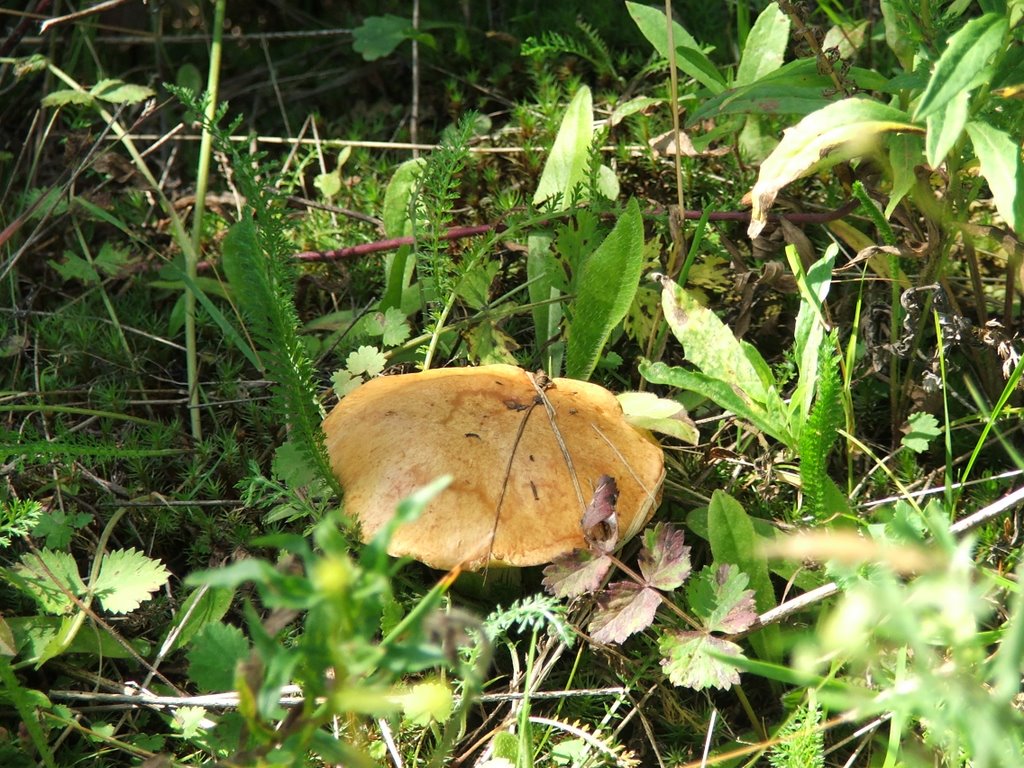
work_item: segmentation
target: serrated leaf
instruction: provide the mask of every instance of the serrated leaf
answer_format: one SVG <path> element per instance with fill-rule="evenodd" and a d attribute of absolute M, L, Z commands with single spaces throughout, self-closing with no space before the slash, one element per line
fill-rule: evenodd
<path fill-rule="evenodd" d="M 1019 233 L 1024 226 L 1024 164 L 1021 159 L 1019 145 L 1009 134 L 981 121 L 971 121 L 965 126 L 981 166 L 981 171 L 989 185 L 996 208 L 1011 229 Z"/>
<path fill-rule="evenodd" d="M 721 654 L 741 656 L 741 649 L 735 643 L 700 632 L 672 631 L 666 633 L 659 639 L 659 651 L 663 657 L 661 664 L 670 681 L 675 685 L 699 690 L 711 687 L 726 689 L 739 682 L 739 673 L 735 668 L 708 653 L 710 648 Z"/>
<path fill-rule="evenodd" d="M 668 523 L 659 523 L 652 529 L 647 529 L 644 533 L 644 545 L 638 558 L 640 571 L 650 586 L 663 591 L 674 590 L 683 584 L 691 572 L 690 547 L 684 545 L 684 533 Z"/>
<path fill-rule="evenodd" d="M 37 553 L 26 553 L 21 556 L 19 565 L 15 566 L 14 571 L 25 582 L 24 587 L 30 596 L 38 602 L 43 611 L 55 615 L 60 615 L 73 612 L 76 606 L 60 589 L 61 585 L 77 597 L 85 596 L 86 587 L 79 573 L 77 564 L 69 553 L 43 549 Z"/>
<path fill-rule="evenodd" d="M 595 592 L 599 589 L 612 564 L 608 556 L 596 556 L 587 550 L 577 550 L 571 554 L 558 558 L 543 569 L 543 585 L 550 594 L 561 598 L 574 597 Z"/>
<path fill-rule="evenodd" d="M 63 280 L 67 281 L 76 279 L 88 284 L 97 283 L 101 280 L 95 268 L 86 260 L 71 251 L 64 251 L 64 262 L 51 261 L 54 267 Z"/>
<path fill-rule="evenodd" d="M 206 709 L 202 707 L 183 706 L 175 709 L 171 723 L 174 729 L 180 731 L 183 739 L 193 739 L 203 734 L 203 724 L 206 719 Z"/>
<path fill-rule="evenodd" d="M 208 624 L 197 633 L 195 641 L 186 654 L 189 662 L 188 677 L 204 692 L 228 691 L 233 689 L 236 665 L 249 655 L 249 642 L 238 627 L 217 622 Z"/>
<path fill-rule="evenodd" d="M 707 566 L 700 571 L 687 588 L 687 599 L 693 613 L 701 619 L 708 631 L 732 634 L 744 631 L 752 625 L 757 617 L 753 590 L 747 589 L 748 579 L 735 565 L 722 565 L 717 567 Z"/>
<path fill-rule="evenodd" d="M 833 164 L 841 160 L 867 153 L 881 134 L 896 131 L 909 131 L 920 132 L 921 128 L 912 124 L 906 112 L 866 98 L 852 97 L 826 106 L 806 116 L 796 125 L 785 130 L 779 144 L 762 163 L 757 180 L 751 192 L 752 206 L 748 236 L 754 238 L 758 236 L 767 222 L 767 211 L 772 205 L 779 191 L 790 182 L 809 174 L 826 163 Z"/>
<path fill-rule="evenodd" d="M 339 400 L 359 387 L 363 382 L 362 376 L 353 376 L 347 369 L 338 369 L 331 377 L 332 387 Z"/>
<path fill-rule="evenodd" d="M 105 555 L 101 562 L 99 573 L 92 589 L 104 609 L 109 612 L 122 614 L 132 612 L 143 602 L 150 599 L 152 594 L 166 583 L 170 575 L 168 571 L 162 563 L 132 548 L 125 550 L 114 550 Z"/>
<path fill-rule="evenodd" d="M 91 105 L 95 100 L 93 96 L 87 92 L 68 89 L 64 90 L 57 90 L 45 96 L 41 101 L 42 106 L 48 108 L 59 108 L 64 106 L 73 104 L 80 105 Z"/>
<path fill-rule="evenodd" d="M 88 513 L 71 513 L 58 509 L 54 509 L 40 519 L 31 532 L 34 537 L 46 537 L 46 548 L 58 550 L 65 548 L 70 542 L 76 530 L 89 524 L 92 520 L 92 515 Z"/>
<path fill-rule="evenodd" d="M 1004 14 L 989 13 L 971 20 L 949 38 L 916 108 L 914 119 L 920 120 L 942 108 L 952 99 L 984 82 L 991 76 L 985 71 L 989 61 L 1001 46 L 1008 29 L 1008 23 Z"/>
<path fill-rule="evenodd" d="M 612 331 L 624 318 L 632 302 L 640 281 L 643 264 L 643 222 L 636 199 L 631 199 L 624 213 L 599 247 L 585 258 L 574 281 L 576 295 L 571 303 L 566 356 L 566 376 L 587 381 L 593 371 Z"/>
<path fill-rule="evenodd" d="M 138 103 L 154 96 L 156 92 L 146 86 L 130 84 L 117 79 L 107 79 L 99 82 L 90 90 L 91 94 L 97 98 L 112 104 L 133 104 Z"/>
<path fill-rule="evenodd" d="M 309 485 L 318 477 L 315 469 L 310 463 L 305 453 L 292 441 L 288 440 L 278 446 L 274 453 L 272 464 L 272 475 L 293 489 Z"/>
<path fill-rule="evenodd" d="M 389 347 L 397 346 L 405 342 L 411 334 L 411 329 L 408 320 L 402 311 L 396 307 L 389 307 L 383 312 L 382 335 L 382 342 L 384 346 Z"/>
<path fill-rule="evenodd" d="M 354 375 L 365 374 L 371 377 L 379 375 L 387 364 L 387 358 L 378 348 L 373 346 L 364 345 L 350 353 L 346 359 L 346 366 L 349 372 Z"/>
<path fill-rule="evenodd" d="M 605 592 L 599 596 L 598 608 L 589 626 L 588 631 L 594 641 L 605 644 L 622 642 L 634 633 L 642 631 L 652 624 L 658 607 L 661 601 L 661 596 L 656 590 L 631 582 L 616 582 L 609 585 Z"/>
<path fill-rule="evenodd" d="M 942 433 L 938 420 L 934 415 L 926 412 L 917 412 L 909 415 L 907 431 L 901 440 L 903 446 L 916 453 L 921 453 L 927 450 L 931 441 Z"/>

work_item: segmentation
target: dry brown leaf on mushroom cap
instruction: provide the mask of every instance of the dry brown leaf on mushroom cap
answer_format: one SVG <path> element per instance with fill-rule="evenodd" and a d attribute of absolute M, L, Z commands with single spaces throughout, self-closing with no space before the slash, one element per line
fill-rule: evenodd
<path fill-rule="evenodd" d="M 543 381 L 514 365 L 493 365 L 471 368 L 439 369 L 371 380 L 344 398 L 326 418 L 323 425 L 332 466 L 345 491 L 345 510 L 360 522 L 364 539 L 368 540 L 391 518 L 400 500 L 440 475 L 452 474 L 453 482 L 430 503 L 417 521 L 400 527 L 390 543 L 389 554 L 411 557 L 438 569 L 538 565 L 587 546 L 580 519 L 602 476 L 613 476 L 619 489 L 616 511 L 622 543 L 635 534 L 649 518 L 659 502 L 664 471 L 663 449 L 648 433 L 630 426 L 613 394 L 593 383 L 561 378 Z"/>

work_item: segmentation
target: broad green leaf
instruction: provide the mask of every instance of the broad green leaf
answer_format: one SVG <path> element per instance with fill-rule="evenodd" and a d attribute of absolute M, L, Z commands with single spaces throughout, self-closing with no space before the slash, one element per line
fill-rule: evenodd
<path fill-rule="evenodd" d="M 64 589 L 79 597 L 84 596 L 86 587 L 79 574 L 77 563 L 69 553 L 43 549 L 35 553 L 25 553 L 21 556 L 19 565 L 15 566 L 9 580 L 37 601 L 43 611 L 56 615 L 70 613 L 76 610 L 73 602 L 65 594 Z"/>
<path fill-rule="evenodd" d="M 386 188 L 382 211 L 382 220 L 385 232 L 388 237 L 394 238 L 410 235 L 412 231 L 410 204 L 426 162 L 426 158 L 416 158 L 404 162 L 396 168 Z"/>
<path fill-rule="evenodd" d="M 742 632 L 749 628 L 757 618 L 753 591 L 748 588 L 749 578 L 733 564 L 706 565 L 687 586 L 686 594 L 691 611 L 703 623 L 705 630 L 730 634 Z"/>
<path fill-rule="evenodd" d="M 790 21 L 788 16 L 782 12 L 776 2 L 772 2 L 761 12 L 747 37 L 742 57 L 735 78 L 735 85 L 740 86 L 750 84 L 781 67 L 789 40 Z"/>
<path fill-rule="evenodd" d="M 353 49 L 362 55 L 365 61 L 372 61 L 391 54 L 399 45 L 414 34 L 414 28 L 410 19 L 388 14 L 384 16 L 370 16 L 365 18 L 363 24 L 353 30 Z"/>
<path fill-rule="evenodd" d="M 930 443 L 934 438 L 942 434 L 942 430 L 936 417 L 928 412 L 915 412 L 908 417 L 908 428 L 901 440 L 903 446 L 916 453 L 921 453 L 927 450 Z"/>
<path fill-rule="evenodd" d="M 236 665 L 249 655 L 249 643 L 242 631 L 237 627 L 216 622 L 205 625 L 196 637 L 196 641 L 187 653 L 189 663 L 188 676 L 202 692 L 213 692 L 233 689 Z"/>
<path fill-rule="evenodd" d="M 617 105 L 608 119 L 608 123 L 610 127 L 616 126 L 624 119 L 629 116 L 656 106 L 663 104 L 666 100 L 642 96 L 635 97 L 621 104 Z"/>
<path fill-rule="evenodd" d="M 766 558 L 762 553 L 751 519 L 737 501 L 721 490 L 715 490 L 708 508 L 708 538 L 716 562 L 733 564 L 746 575 L 754 592 L 756 609 L 762 613 L 776 606 L 776 600 Z M 750 641 L 760 658 L 777 661 L 780 654 L 780 635 L 777 627 L 769 626 L 751 636 Z"/>
<path fill-rule="evenodd" d="M 411 204 L 419 178 L 426 162 L 425 158 L 416 158 L 402 163 L 394 172 L 386 190 L 382 212 L 382 219 L 386 236 L 393 238 L 411 235 L 413 230 Z M 402 246 L 397 251 L 386 256 L 384 262 L 384 273 L 386 277 L 386 286 L 379 308 L 384 309 L 402 307 L 403 297 L 411 283 L 415 270 L 415 257 L 411 255 L 412 249 L 408 246 Z"/>
<path fill-rule="evenodd" d="M 338 194 L 341 188 L 341 176 L 338 170 L 326 173 L 318 174 L 314 179 L 314 185 L 321 193 L 325 199 L 329 200 Z"/>
<path fill-rule="evenodd" d="M 379 375 L 383 370 L 387 363 L 386 357 L 376 346 L 362 345 L 357 349 L 350 353 L 346 360 L 346 366 L 349 372 L 355 375 L 365 374 L 371 377 Z"/>
<path fill-rule="evenodd" d="M 850 23 L 832 26 L 826 34 L 821 46 L 823 52 L 833 48 L 837 49 L 840 58 L 845 60 L 854 57 L 856 53 L 864 43 L 865 36 L 871 26 L 872 22 L 865 20 L 859 23 Z"/>
<path fill-rule="evenodd" d="M 445 723 L 451 715 L 454 700 L 451 687 L 440 680 L 428 680 L 413 684 L 406 692 L 395 697 L 402 709 L 403 715 L 406 721 L 417 726 L 427 726 L 434 722 Z"/>
<path fill-rule="evenodd" d="M 135 610 L 141 603 L 150 599 L 153 593 L 165 584 L 171 575 L 162 563 L 132 548 L 125 550 L 113 550 L 103 557 L 97 579 L 90 587 L 106 611 L 118 614 L 125 614 Z"/>
<path fill-rule="evenodd" d="M 734 564 L 749 578 L 749 582 L 756 595 L 756 604 L 759 611 L 763 612 L 776 606 L 774 588 L 770 580 L 766 557 L 761 552 L 752 522 L 740 503 L 723 491 L 715 490 L 708 508 L 708 530 L 709 542 L 716 562 Z"/>
<path fill-rule="evenodd" d="M 689 76 L 695 79 L 714 93 L 720 92 L 724 87 L 724 80 L 713 64 L 701 51 L 701 45 L 680 25 L 673 20 L 673 43 L 676 48 L 676 65 Z M 668 30 L 664 12 L 656 8 L 638 3 L 626 1 L 627 9 L 643 35 L 652 45 L 661 57 L 669 59 Z"/>
<path fill-rule="evenodd" d="M 1008 31 L 1008 22 L 1004 14 L 988 13 L 967 23 L 949 38 L 915 111 L 914 120 L 921 120 L 942 108 L 952 99 L 987 81 L 990 74 L 985 71 L 990 59 L 1001 48 Z"/>
<path fill-rule="evenodd" d="M 699 443 L 699 432 L 683 406 L 677 401 L 660 397 L 651 392 L 625 392 L 616 395 L 626 420 L 633 426 L 671 436 L 693 445 Z"/>
<path fill-rule="evenodd" d="M 742 658 L 741 648 L 735 643 L 703 632 L 670 630 L 659 639 L 659 652 L 662 657 L 661 665 L 669 680 L 675 685 L 699 690 L 711 687 L 723 689 L 728 689 L 740 680 L 737 670 L 720 657 L 727 656 Z"/>
<path fill-rule="evenodd" d="M 970 121 L 965 125 L 980 163 L 982 174 L 988 182 L 996 208 L 1011 229 L 1019 233 L 1024 227 L 1024 170 L 1021 159 L 1019 143 L 1006 133 L 980 121 Z"/>
<path fill-rule="evenodd" d="M 822 94 L 826 90 L 834 85 L 830 78 L 817 72 L 814 59 L 798 59 L 784 65 L 753 83 L 728 89 L 710 99 L 704 100 L 698 109 L 687 114 L 687 125 L 691 126 L 709 117 L 724 114 L 790 114 L 807 115 L 835 101 Z M 848 75 L 858 87 L 864 90 L 889 92 L 887 80 L 876 72 L 860 68 L 852 68 Z"/>
<path fill-rule="evenodd" d="M 940 167 L 947 155 L 961 135 L 968 119 L 970 95 L 966 90 L 954 96 L 943 108 L 932 112 L 926 119 L 926 159 L 932 168 Z"/>
<path fill-rule="evenodd" d="M 534 204 L 538 206 L 557 198 L 559 211 L 569 207 L 573 190 L 587 179 L 593 130 L 593 109 L 591 92 L 588 86 L 581 86 L 567 107 L 533 198 Z"/>
<path fill-rule="evenodd" d="M 767 409 L 753 401 L 729 382 L 678 367 L 670 367 L 663 363 L 641 363 L 639 372 L 648 382 L 670 386 L 702 395 L 786 445 L 791 445 L 795 442 L 789 430 L 783 414 L 770 413 Z"/>
<path fill-rule="evenodd" d="M 917 177 L 914 169 L 923 162 L 923 143 L 919 135 L 911 134 L 896 134 L 890 138 L 888 147 L 889 153 L 889 164 L 892 170 L 892 187 L 890 192 L 889 201 L 884 212 L 885 219 L 889 219 L 897 206 L 909 192 L 913 189 L 917 182 Z"/>
<path fill-rule="evenodd" d="M 726 86 L 725 80 L 714 64 L 706 55 L 697 48 L 682 46 L 677 46 L 676 51 L 676 58 L 679 68 L 688 74 L 715 94 L 722 92 Z"/>
<path fill-rule="evenodd" d="M 786 130 L 780 143 L 762 165 L 752 192 L 752 210 L 748 234 L 752 239 L 761 232 L 767 220 L 767 212 L 782 187 L 822 166 L 867 153 L 883 133 L 894 131 L 921 131 L 920 127 L 911 124 L 905 112 L 872 100 L 856 97 L 831 104 L 805 117 L 795 126 Z"/>
<path fill-rule="evenodd" d="M 712 310 L 702 305 L 691 292 L 667 278 L 662 279 L 662 306 L 665 317 L 674 335 L 683 347 L 685 358 L 706 375 L 729 383 L 739 390 L 748 398 L 762 405 L 773 395 L 766 386 L 758 369 L 751 361 L 747 351 L 733 333 Z"/>
<path fill-rule="evenodd" d="M 83 105 L 90 105 L 94 103 L 95 99 L 91 94 L 83 91 L 66 89 L 52 92 L 41 99 L 41 106 L 48 108 L 57 108 L 72 104 Z"/>
<path fill-rule="evenodd" d="M 826 250 L 824 256 L 812 265 L 805 275 L 800 265 L 799 257 L 794 246 L 786 246 L 786 256 L 797 279 L 802 300 L 795 325 L 794 346 L 798 368 L 798 381 L 790 400 L 791 426 L 793 432 L 799 434 L 799 428 L 810 411 L 817 387 L 816 382 L 821 344 L 825 332 L 826 322 L 822 307 L 830 288 L 832 273 L 839 248 L 833 243 Z"/>
<path fill-rule="evenodd" d="M 156 92 L 146 86 L 129 84 L 117 79 L 107 79 L 99 82 L 91 89 L 90 93 L 97 98 L 112 104 L 133 104 L 138 103 L 154 96 Z"/>
<path fill-rule="evenodd" d="M 172 650 L 176 650 L 187 646 L 201 629 L 209 623 L 219 621 L 226 613 L 230 607 L 235 594 L 233 590 L 206 588 L 199 588 L 193 590 L 176 611 L 168 632 L 168 637 L 172 631 L 177 633 L 173 642 Z"/>
<path fill-rule="evenodd" d="M 562 315 L 562 307 L 558 300 L 562 294 L 559 288 L 562 279 L 559 274 L 562 268 L 552 252 L 553 235 L 544 232 L 529 235 L 527 241 L 527 285 L 534 325 L 534 337 L 538 346 L 545 350 L 542 366 L 550 376 L 560 375 L 565 344 L 559 340 Z"/>
<path fill-rule="evenodd" d="M 34 616 L 7 616 L 6 620 L 13 634 L 15 644 L 19 651 L 20 660 L 24 662 L 37 662 L 48 648 L 60 645 L 59 637 L 64 633 L 64 626 L 69 619 L 54 616 L 36 615 Z M 130 658 L 130 653 L 102 627 L 96 627 L 96 631 L 79 631 L 64 652 L 114 659 Z M 143 640 L 136 639 L 129 642 L 137 652 L 145 656 L 150 655 L 151 645 Z"/>
<path fill-rule="evenodd" d="M 643 223 L 638 203 L 632 198 L 624 213 L 599 247 L 584 260 L 575 279 L 575 298 L 570 305 L 570 319 L 566 355 L 566 375 L 571 378 L 587 380 L 593 371 L 611 332 L 623 319 L 631 304 L 640 280 L 643 264 Z"/>

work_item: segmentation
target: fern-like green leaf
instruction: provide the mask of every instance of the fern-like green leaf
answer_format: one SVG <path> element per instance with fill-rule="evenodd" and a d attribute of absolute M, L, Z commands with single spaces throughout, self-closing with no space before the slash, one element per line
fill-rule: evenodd
<path fill-rule="evenodd" d="M 832 335 L 823 339 L 819 353 L 819 369 L 816 398 L 807 419 L 799 434 L 801 484 L 803 489 L 805 508 L 810 515 L 816 519 L 824 516 L 828 491 L 833 482 L 827 473 L 828 458 L 836 441 L 843 416 L 841 401 L 841 382 L 838 367 L 838 358 L 835 348 L 836 338 Z"/>

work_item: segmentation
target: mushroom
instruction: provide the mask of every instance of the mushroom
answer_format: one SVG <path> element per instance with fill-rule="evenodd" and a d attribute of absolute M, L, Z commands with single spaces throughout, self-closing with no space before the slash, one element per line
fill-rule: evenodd
<path fill-rule="evenodd" d="M 372 379 L 344 398 L 325 419 L 323 426 L 332 467 L 344 490 L 346 511 L 359 522 L 366 542 L 392 517 L 399 501 L 442 474 L 454 479 L 427 507 L 417 520 L 399 527 L 387 550 L 394 556 L 409 556 L 437 569 L 538 565 L 587 546 L 580 518 L 603 477 L 613 477 L 618 487 L 616 514 L 621 543 L 631 538 L 646 523 L 660 499 L 664 468 L 663 450 L 649 434 L 628 424 L 614 394 L 593 383 L 531 374 L 510 364 L 446 369 Z"/>

